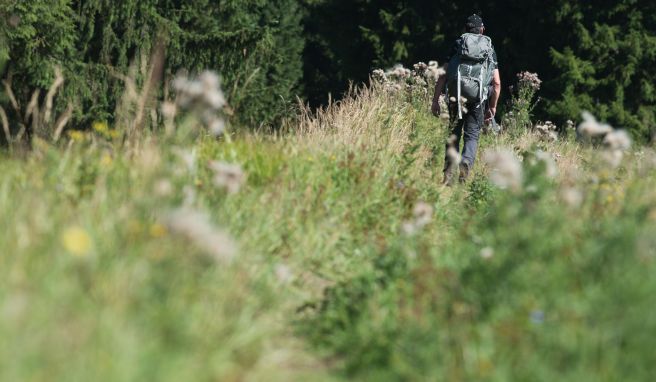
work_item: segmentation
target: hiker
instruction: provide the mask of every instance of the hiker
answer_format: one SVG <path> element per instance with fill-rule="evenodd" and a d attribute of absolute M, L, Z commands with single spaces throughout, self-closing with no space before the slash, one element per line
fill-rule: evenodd
<path fill-rule="evenodd" d="M 494 122 L 501 86 L 497 57 L 490 38 L 484 35 L 485 28 L 481 17 L 475 14 L 466 19 L 466 32 L 456 42 L 449 58 L 446 74 L 441 76 L 437 81 L 431 109 L 433 114 L 438 117 L 441 113 L 439 99 L 446 86 L 446 94 L 450 119 L 450 130 L 451 134 L 447 142 L 447 151 L 444 168 L 444 184 L 452 185 L 455 171 L 459 170 L 459 182 L 465 183 L 474 164 L 480 132 L 485 122 Z M 460 150 L 460 140 L 464 134 L 464 138 L 460 164 L 457 163 L 457 154 Z"/>

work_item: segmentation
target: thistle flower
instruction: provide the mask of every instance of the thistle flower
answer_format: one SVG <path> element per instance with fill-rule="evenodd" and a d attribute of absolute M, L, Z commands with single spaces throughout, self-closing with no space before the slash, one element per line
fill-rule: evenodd
<path fill-rule="evenodd" d="M 387 78 L 384 71 L 381 69 L 375 69 L 372 73 L 372 78 L 376 81 L 382 83 L 387 82 Z"/>
<path fill-rule="evenodd" d="M 170 213 L 166 218 L 166 225 L 169 231 L 188 240 L 216 261 L 222 263 L 227 263 L 233 260 L 236 253 L 236 246 L 228 234 L 214 226 L 206 214 L 189 208 L 181 208 Z"/>
<path fill-rule="evenodd" d="M 548 142 L 553 142 L 558 140 L 558 136 L 556 132 L 557 128 L 555 124 L 550 121 L 546 121 L 545 123 L 540 123 L 536 124 L 535 129 L 541 139 Z"/>
<path fill-rule="evenodd" d="M 431 81 L 436 81 L 442 76 L 446 74 L 446 71 L 442 68 L 435 66 L 429 66 L 426 70 L 424 74 L 427 79 Z"/>
<path fill-rule="evenodd" d="M 612 150 L 628 150 L 631 146 L 631 139 L 625 130 L 615 130 L 605 135 L 603 143 L 607 147 Z"/>
<path fill-rule="evenodd" d="M 541 81 L 536 73 L 533 73 L 526 71 L 517 74 L 518 81 L 520 86 L 526 86 L 530 88 L 535 91 L 539 90 L 541 86 L 542 81 Z"/>
<path fill-rule="evenodd" d="M 423 202 L 418 202 L 413 209 L 413 215 L 412 220 L 407 221 L 403 223 L 402 228 L 405 233 L 409 235 L 412 235 L 416 233 L 427 225 L 432 221 L 432 216 L 434 211 L 432 206 L 427 203 Z"/>
<path fill-rule="evenodd" d="M 555 178 L 558 174 L 558 169 L 555 161 L 552 154 L 539 150 L 535 154 L 535 159 L 544 163 L 546 171 L 545 175 L 550 178 Z"/>
<path fill-rule="evenodd" d="M 195 150 L 185 150 L 178 148 L 174 148 L 173 151 L 183 162 L 187 170 L 191 173 L 195 172 L 196 168 L 196 159 L 197 155 Z"/>
<path fill-rule="evenodd" d="M 453 133 L 447 140 L 447 148 L 446 155 L 449 162 L 449 171 L 458 166 L 461 162 L 462 158 L 456 146 L 457 136 Z"/>
<path fill-rule="evenodd" d="M 175 118 L 175 117 L 177 113 L 177 106 L 175 103 L 168 101 L 164 102 L 163 102 L 160 108 L 161 113 L 164 118 L 171 119 Z"/>
<path fill-rule="evenodd" d="M 519 190 L 521 187 L 523 175 L 521 163 L 514 154 L 513 152 L 507 149 L 502 149 L 498 150 L 486 150 L 483 156 L 483 160 L 492 168 L 489 177 L 491 182 L 500 188 L 504 189 Z"/>
<path fill-rule="evenodd" d="M 214 172 L 213 182 L 217 187 L 226 189 L 229 193 L 233 194 L 237 193 L 246 180 L 246 176 L 240 165 L 215 161 L 211 161 L 209 166 Z"/>
<path fill-rule="evenodd" d="M 178 75 L 173 82 L 173 88 L 176 92 L 176 104 L 164 103 L 162 106 L 162 114 L 169 119 L 174 117 L 177 112 L 177 107 L 188 110 L 199 116 L 213 135 L 219 135 L 223 133 L 224 129 L 224 123 L 218 114 L 226 105 L 226 100 L 224 94 L 221 89 L 220 77 L 215 73 L 210 71 L 204 71 L 195 79 L 190 78 L 183 74 Z"/>
<path fill-rule="evenodd" d="M 603 124 L 599 123 L 596 119 L 591 113 L 585 111 L 582 113 L 583 121 L 578 127 L 578 133 L 583 137 L 587 139 L 603 136 L 613 131 L 613 128 L 607 124 Z"/>

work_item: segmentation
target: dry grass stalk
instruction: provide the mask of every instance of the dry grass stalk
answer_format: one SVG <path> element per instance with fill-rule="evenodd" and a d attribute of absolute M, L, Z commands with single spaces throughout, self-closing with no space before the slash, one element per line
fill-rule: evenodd
<path fill-rule="evenodd" d="M 56 143 L 58 141 L 64 128 L 70 119 L 72 115 L 73 111 L 73 104 L 69 103 L 64 113 L 62 113 L 55 123 L 54 128 L 53 138 Z"/>
<path fill-rule="evenodd" d="M 412 115 L 402 112 L 409 106 L 404 104 L 396 97 L 385 94 L 374 86 L 370 87 L 351 88 L 345 98 L 313 113 L 306 105 L 299 105 L 300 110 L 297 130 L 299 143 L 314 146 L 319 149 L 339 146 L 356 147 L 365 146 L 371 149 L 377 149 L 382 153 L 393 154 L 402 152 L 409 141 L 409 135 L 412 130 Z"/>
<path fill-rule="evenodd" d="M 11 143 L 11 134 L 10 132 L 8 118 L 6 113 L 4 109 L 0 105 L 0 121 L 2 124 L 3 129 L 7 143 Z"/>
<path fill-rule="evenodd" d="M 56 65 L 54 69 L 55 75 L 55 79 L 50 88 L 46 96 L 45 109 L 44 116 L 43 120 L 45 124 L 49 123 L 52 115 L 53 101 L 56 94 L 59 89 L 64 83 L 64 78 L 61 69 Z"/>

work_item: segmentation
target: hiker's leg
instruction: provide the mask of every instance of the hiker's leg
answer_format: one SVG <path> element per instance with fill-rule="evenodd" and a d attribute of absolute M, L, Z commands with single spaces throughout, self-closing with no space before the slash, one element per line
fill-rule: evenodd
<path fill-rule="evenodd" d="M 480 133 L 484 120 L 483 109 L 482 107 L 474 108 L 472 107 L 464 117 L 463 120 L 464 121 L 463 134 L 464 140 L 462 154 L 462 163 L 466 164 L 470 169 L 474 166 Z"/>

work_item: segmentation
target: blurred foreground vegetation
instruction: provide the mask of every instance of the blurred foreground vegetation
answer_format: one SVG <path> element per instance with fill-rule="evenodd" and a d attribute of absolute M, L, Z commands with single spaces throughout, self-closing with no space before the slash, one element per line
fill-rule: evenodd
<path fill-rule="evenodd" d="M 572 135 L 547 142 L 534 129 L 515 129 L 497 137 L 485 135 L 481 151 L 503 147 L 522 159 L 523 176 L 517 188 L 501 190 L 487 179 L 493 170 L 480 159 L 469 184 L 446 189 L 440 185 L 447 124 L 427 113 L 427 99 L 388 91 L 375 84 L 317 114 L 303 113 L 287 123 L 287 129 L 276 136 L 239 133 L 216 137 L 159 130 L 122 140 L 123 126 L 98 124 L 89 132 L 66 132 L 56 144 L 35 136 L 31 151 L 6 153 L 0 161 L 0 371 L 1 380 L 174 380 L 412 380 L 651 381 L 656 375 L 656 354 L 651 349 L 655 334 L 656 268 L 656 158 L 653 150 L 639 147 L 627 153 L 617 169 L 605 165 L 598 146 L 575 143 Z M 534 156 L 544 151 L 556 161 L 556 174 Z"/>

